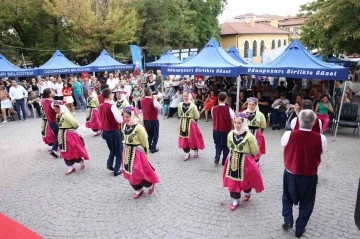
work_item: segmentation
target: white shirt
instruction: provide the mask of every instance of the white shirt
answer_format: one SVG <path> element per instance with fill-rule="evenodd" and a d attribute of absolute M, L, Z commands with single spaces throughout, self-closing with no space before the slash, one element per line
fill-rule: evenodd
<path fill-rule="evenodd" d="M 204 86 L 205 82 L 203 81 L 199 82 L 196 82 L 195 84 L 198 89 L 200 89 L 204 88 Z"/>
<path fill-rule="evenodd" d="M 173 108 L 177 108 L 178 106 L 182 101 L 182 95 L 175 94 L 172 98 L 171 102 L 169 107 Z M 177 96 L 177 98 L 174 97 Z"/>
<path fill-rule="evenodd" d="M 131 85 L 124 85 L 124 91 L 126 92 L 126 96 L 130 97 L 128 96 L 130 96 L 132 92 L 132 88 Z"/>
<path fill-rule="evenodd" d="M 155 99 L 153 101 L 153 103 L 154 107 L 158 109 L 160 111 L 162 107 L 160 103 Z M 145 96 L 145 98 L 153 98 L 152 96 Z"/>
<path fill-rule="evenodd" d="M 50 81 L 46 81 L 44 82 L 45 88 L 49 88 L 52 89 L 54 88 L 54 83 L 49 80 Z"/>
<path fill-rule="evenodd" d="M 353 90 L 353 83 L 349 80 L 347 81 L 346 82 L 346 88 L 345 92 L 349 92 L 349 90 Z"/>
<path fill-rule="evenodd" d="M 229 109 L 230 117 L 232 121 L 234 120 L 235 116 L 235 114 L 233 110 L 229 107 L 228 106 Z M 217 105 L 221 106 L 225 106 L 225 103 L 220 103 Z M 213 107 L 211 110 L 211 115 L 213 119 Z"/>
<path fill-rule="evenodd" d="M 111 109 L 112 112 L 116 121 L 120 124 L 123 123 L 123 118 L 120 112 L 116 107 L 116 106 L 115 102 L 104 101 L 104 103 L 112 104 Z"/>
<path fill-rule="evenodd" d="M 41 85 L 38 85 L 38 87 L 40 94 L 43 94 L 44 89 L 46 89 L 46 88 L 45 84 Z"/>
<path fill-rule="evenodd" d="M 298 117 L 294 117 L 291 121 L 291 129 L 294 130 L 296 124 L 297 118 Z M 318 119 L 319 123 L 320 130 L 322 133 L 322 123 L 320 119 Z"/>
<path fill-rule="evenodd" d="M 54 85 L 54 89 L 53 87 L 54 91 L 56 89 L 57 92 L 55 92 L 55 96 L 59 96 L 59 97 L 63 96 L 62 91 L 63 87 L 63 83 L 57 83 L 55 84 Z"/>
<path fill-rule="evenodd" d="M 280 101 L 287 106 L 285 107 L 288 108 L 290 104 L 290 101 L 288 99 L 280 100 L 282 99 L 277 99 L 273 102 L 272 107 L 272 108 L 277 109 L 281 108 L 280 107 L 280 105 L 277 105 Z"/>
<path fill-rule="evenodd" d="M 119 80 L 118 80 L 115 78 L 111 79 L 109 78 L 106 83 L 112 91 L 114 89 L 117 87 L 115 86 L 119 84 Z"/>
<path fill-rule="evenodd" d="M 9 95 L 12 101 L 13 100 L 19 100 L 25 98 L 29 97 L 28 96 L 28 92 L 21 86 L 19 84 L 16 88 L 12 86 L 9 91 Z"/>
<path fill-rule="evenodd" d="M 281 144 L 284 148 L 288 143 L 289 139 L 292 132 L 293 131 L 286 131 L 283 135 L 281 139 Z M 326 150 L 327 146 L 327 141 L 326 137 L 322 134 L 321 133 L 322 149 L 322 153 Z M 311 130 L 300 128 L 299 128 L 300 130 L 305 131 L 311 131 Z"/>

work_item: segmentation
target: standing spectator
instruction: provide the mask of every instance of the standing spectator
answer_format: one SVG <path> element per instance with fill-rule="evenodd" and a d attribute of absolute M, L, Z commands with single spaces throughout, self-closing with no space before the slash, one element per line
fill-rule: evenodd
<path fill-rule="evenodd" d="M 28 84 L 27 80 L 22 80 L 21 83 L 22 87 L 27 91 L 29 92 L 29 89 L 31 92 L 31 86 L 29 85 Z"/>
<path fill-rule="evenodd" d="M 145 89 L 145 98 L 140 101 L 140 103 L 142 110 L 144 120 L 144 124 L 147 132 L 148 134 L 148 140 L 149 146 L 151 153 L 155 153 L 159 151 L 158 147 L 157 149 L 157 144 L 159 136 L 159 127 L 158 114 L 161 109 L 161 105 L 160 104 L 157 100 L 157 96 L 152 96 L 152 90 L 148 87 L 146 88 Z"/>
<path fill-rule="evenodd" d="M 275 100 L 272 105 L 273 110 L 272 115 L 272 121 L 273 123 L 272 130 L 276 130 L 276 129 L 280 130 L 282 124 L 284 124 L 286 117 L 286 116 L 285 112 L 290 105 L 290 101 L 289 100 L 285 98 L 285 93 L 283 92 L 280 93 L 280 98 Z"/>
<path fill-rule="evenodd" d="M 95 76 L 92 76 L 91 78 L 90 87 L 93 87 L 98 95 L 99 93 L 100 95 L 100 88 L 101 84 L 100 83 Z"/>
<path fill-rule="evenodd" d="M 171 98 L 171 102 L 170 103 L 168 112 L 167 117 L 168 118 L 172 118 L 175 113 L 177 112 L 178 106 L 182 101 L 183 100 L 182 96 L 182 92 L 180 87 L 176 92 Z M 171 88 L 170 89 L 171 91 Z"/>
<path fill-rule="evenodd" d="M 66 105 L 72 114 L 75 116 L 74 107 L 73 102 L 74 104 L 74 100 L 72 96 L 72 88 L 70 87 L 68 82 L 72 79 L 70 78 L 72 77 L 68 78 L 67 82 L 64 83 L 63 87 L 62 92 L 64 99 L 64 101 Z"/>
<path fill-rule="evenodd" d="M 44 81 L 45 85 L 45 88 L 48 88 L 53 89 L 54 87 L 54 77 L 50 77 L 49 79 L 49 77 L 45 77 L 45 83 Z"/>
<path fill-rule="evenodd" d="M 9 91 L 9 95 L 13 104 L 15 104 L 15 106 L 17 113 L 19 122 L 21 122 L 21 115 L 20 110 L 22 111 L 23 121 L 26 121 L 26 109 L 25 102 L 27 101 L 28 93 L 23 87 L 18 85 L 16 81 L 17 80 L 12 80 L 11 83 L 12 86 Z"/>
<path fill-rule="evenodd" d="M 106 83 L 109 87 L 111 91 L 112 91 L 118 87 L 119 85 L 119 80 L 115 78 L 114 78 L 112 73 L 109 74 L 109 79 L 107 79 Z"/>
<path fill-rule="evenodd" d="M 39 95 L 42 99 L 43 96 L 43 92 L 45 88 L 46 90 L 46 87 L 43 79 L 40 79 L 39 82 L 38 87 L 39 91 Z"/>
<path fill-rule="evenodd" d="M 89 80 L 86 76 L 86 78 L 83 78 L 82 87 L 83 95 L 86 100 L 88 97 L 88 92 L 90 85 Z"/>
<path fill-rule="evenodd" d="M 54 89 L 53 87 L 54 93 L 55 93 L 54 100 L 63 100 L 63 93 L 62 95 L 63 83 L 62 78 L 59 76 L 57 79 L 56 83 L 54 85 Z"/>
<path fill-rule="evenodd" d="M 293 214 L 293 205 L 299 205 L 299 215 L 296 221 L 295 235 L 298 239 L 304 234 L 305 228 L 314 208 L 318 178 L 317 171 L 321 161 L 321 155 L 326 149 L 327 141 L 324 135 L 311 131 L 312 128 L 315 122 L 316 116 L 312 110 L 302 110 L 299 114 L 299 122 L 300 126 L 299 130 L 289 131 L 285 132 L 281 139 L 281 144 L 284 148 L 284 165 L 285 167 L 283 181 L 282 212 L 284 219 L 284 224 L 281 226 L 286 230 L 292 228 L 294 223 Z"/>
<path fill-rule="evenodd" d="M 163 81 L 163 77 L 160 70 L 157 70 L 157 73 L 155 81 L 156 83 L 156 88 L 157 88 L 162 85 Z"/>
<path fill-rule="evenodd" d="M 74 81 L 72 85 L 74 97 L 77 105 L 76 104 L 77 110 L 81 111 L 81 105 L 85 106 L 84 107 L 85 112 L 86 110 L 86 104 L 85 99 L 83 95 L 82 88 L 82 84 L 76 79 L 78 78 L 74 78 Z"/>

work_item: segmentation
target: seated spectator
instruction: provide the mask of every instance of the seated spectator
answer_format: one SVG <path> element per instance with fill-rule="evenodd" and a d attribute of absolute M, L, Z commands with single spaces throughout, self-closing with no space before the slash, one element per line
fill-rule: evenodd
<path fill-rule="evenodd" d="M 317 103 L 315 110 L 315 114 L 316 113 L 318 118 L 322 121 L 323 125 L 322 130 L 323 128 L 323 132 L 326 132 L 327 128 L 329 124 L 330 119 L 329 112 L 333 113 L 334 111 L 329 98 L 327 95 L 325 95 L 321 97 L 321 101 Z"/>
<path fill-rule="evenodd" d="M 300 95 L 301 93 L 302 98 L 305 100 L 312 100 L 307 89 L 302 89 Z"/>
<path fill-rule="evenodd" d="M 284 81 L 280 81 L 280 85 L 277 87 L 277 91 L 280 92 L 286 92 L 285 82 Z"/>
<path fill-rule="evenodd" d="M 290 104 L 290 102 L 287 98 L 286 100 L 285 93 L 283 92 L 280 93 L 280 98 L 275 100 L 272 105 L 273 110 L 272 115 L 272 121 L 273 123 L 272 130 L 276 130 L 276 129 L 280 130 L 282 124 L 283 125 L 285 123 L 286 115 L 285 113 Z"/>
<path fill-rule="evenodd" d="M 0 92 L 1 110 L 2 115 L 3 119 L 3 124 L 8 123 L 7 118 L 9 118 L 12 120 L 16 120 L 10 115 L 12 114 L 16 114 L 16 112 L 14 109 L 13 105 L 8 96 L 8 94 L 5 90 L 1 90 Z"/>
<path fill-rule="evenodd" d="M 259 108 L 260 112 L 264 114 L 264 115 L 267 120 L 267 117 L 269 109 L 269 102 L 268 98 L 262 96 L 264 95 L 260 92 L 257 92 L 257 99 L 259 100 L 258 103 Z"/>
<path fill-rule="evenodd" d="M 29 108 L 31 112 L 33 112 L 32 109 L 35 108 L 37 113 L 38 117 L 41 117 L 41 108 L 39 103 L 40 99 L 38 95 L 37 96 L 34 92 L 30 92 L 28 99 L 28 102 L 27 103 Z"/>
<path fill-rule="evenodd" d="M 315 96 L 313 100 L 313 110 L 314 110 L 317 104 L 321 99 L 322 93 L 321 95 L 321 90 L 318 90 L 315 95 Z"/>
<path fill-rule="evenodd" d="M 264 91 L 264 87 L 262 81 L 258 81 L 258 83 L 256 89 L 257 92 L 263 92 Z"/>

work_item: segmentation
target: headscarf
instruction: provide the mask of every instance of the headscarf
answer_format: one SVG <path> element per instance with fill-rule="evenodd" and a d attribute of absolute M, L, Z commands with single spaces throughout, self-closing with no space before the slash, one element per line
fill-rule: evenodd
<path fill-rule="evenodd" d="M 140 114 L 140 110 L 132 105 L 130 105 L 125 107 L 124 106 L 123 112 L 130 113 L 131 115 L 129 122 L 126 122 L 130 125 L 135 125 L 133 124 L 141 123 L 142 121 Z"/>
<path fill-rule="evenodd" d="M 117 90 L 113 91 L 117 94 L 120 94 L 121 98 L 120 100 L 122 101 L 127 99 L 126 96 L 127 92 L 120 90 Z"/>
<path fill-rule="evenodd" d="M 236 113 L 235 115 L 235 119 L 233 120 L 236 120 L 236 118 L 239 118 L 243 119 L 242 125 L 240 129 L 241 130 L 237 130 L 234 128 L 233 132 L 236 134 L 240 135 L 244 133 L 245 132 L 249 131 L 248 124 L 248 122 L 247 117 L 248 117 L 245 113 L 241 112 L 240 113 Z"/>
<path fill-rule="evenodd" d="M 89 87 L 88 90 L 92 92 L 91 93 L 89 96 L 93 98 L 96 98 L 97 96 L 97 94 L 94 87 Z"/>
<path fill-rule="evenodd" d="M 63 101 L 59 100 L 54 100 L 52 103 L 52 107 L 53 109 L 55 105 L 58 106 L 59 106 L 60 110 L 60 114 L 67 113 L 69 113 L 70 112 L 66 106 L 65 105 Z"/>
<path fill-rule="evenodd" d="M 257 98 L 253 97 L 249 97 L 247 100 L 247 102 L 252 102 L 256 103 L 256 107 L 254 111 L 250 111 L 248 107 L 245 111 L 245 112 L 252 113 L 256 112 L 255 119 L 256 121 L 260 121 L 260 114 L 261 116 L 260 112 L 261 113 L 259 109 L 259 100 Z"/>
<path fill-rule="evenodd" d="M 183 101 L 185 102 L 183 103 L 191 103 L 193 100 L 192 94 L 190 89 L 186 89 L 185 88 L 184 93 L 188 93 L 189 96 L 188 101 L 188 102 Z"/>

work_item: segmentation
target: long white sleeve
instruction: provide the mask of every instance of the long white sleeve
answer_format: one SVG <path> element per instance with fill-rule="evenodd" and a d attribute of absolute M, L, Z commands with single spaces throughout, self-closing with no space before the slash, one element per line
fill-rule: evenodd
<path fill-rule="evenodd" d="M 111 110 L 113 114 L 115 119 L 119 124 L 123 123 L 123 118 L 119 110 L 117 109 L 115 104 L 114 104 L 111 106 Z"/>

